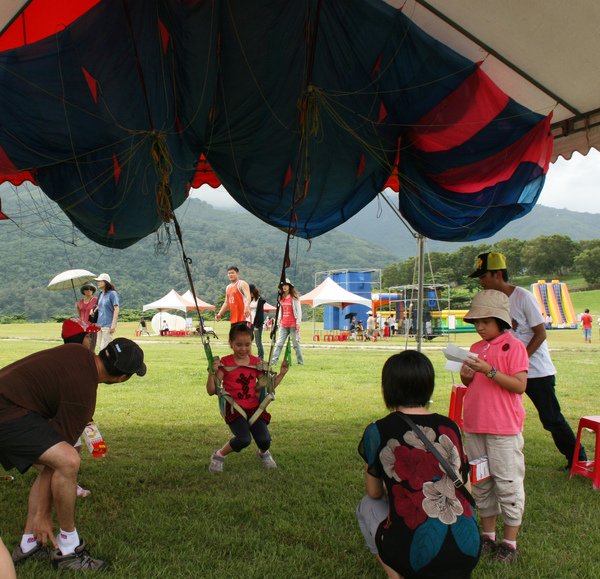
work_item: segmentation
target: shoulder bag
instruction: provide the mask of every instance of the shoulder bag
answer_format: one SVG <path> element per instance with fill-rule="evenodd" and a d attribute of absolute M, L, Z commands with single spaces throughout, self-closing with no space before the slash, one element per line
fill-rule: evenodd
<path fill-rule="evenodd" d="M 425 446 L 434 456 L 439 462 L 452 481 L 455 487 L 461 491 L 473 508 L 477 507 L 473 497 L 466 487 L 461 477 L 459 477 L 452 467 L 447 461 L 437 450 L 421 429 L 408 416 L 398 411 L 398 416 L 403 419 L 419 438 Z"/>

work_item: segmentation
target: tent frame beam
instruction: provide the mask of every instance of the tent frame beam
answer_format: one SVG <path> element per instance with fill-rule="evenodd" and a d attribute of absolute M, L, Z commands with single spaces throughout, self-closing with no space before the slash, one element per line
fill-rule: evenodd
<path fill-rule="evenodd" d="M 575 116 L 581 115 L 583 113 L 567 102 L 548 88 L 536 80 L 527 73 L 512 62 L 503 56 L 490 46 L 485 43 L 471 33 L 459 24 L 434 7 L 425 0 L 415 0 L 415 2 L 439 18 L 444 22 L 486 51 L 520 76 L 568 110 Z"/>

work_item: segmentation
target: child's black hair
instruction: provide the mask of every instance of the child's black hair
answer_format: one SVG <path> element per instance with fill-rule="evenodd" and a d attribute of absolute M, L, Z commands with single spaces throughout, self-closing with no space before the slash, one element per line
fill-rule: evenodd
<path fill-rule="evenodd" d="M 65 344 L 72 343 L 83 344 L 83 342 L 87 334 L 86 332 L 82 332 L 73 336 L 71 336 L 67 338 L 63 338 L 64 345 Z"/>
<path fill-rule="evenodd" d="M 511 325 L 509 324 L 504 320 L 496 317 L 490 316 L 489 319 L 493 319 L 496 322 L 498 329 L 501 333 L 505 331 L 506 330 L 511 329 Z M 466 323 L 474 324 L 477 319 L 485 319 L 483 318 L 477 318 L 475 319 L 469 318 L 469 321 Z"/>
<path fill-rule="evenodd" d="M 245 322 L 237 322 L 239 323 L 232 324 L 229 333 L 229 342 L 232 342 L 238 334 L 247 334 L 252 341 L 254 336 L 253 329 Z"/>
<path fill-rule="evenodd" d="M 391 410 L 401 407 L 419 407 L 426 406 L 430 400 L 434 389 L 435 375 L 432 363 L 424 354 L 413 350 L 407 350 L 389 357 L 382 370 L 382 393 L 387 408 Z"/>

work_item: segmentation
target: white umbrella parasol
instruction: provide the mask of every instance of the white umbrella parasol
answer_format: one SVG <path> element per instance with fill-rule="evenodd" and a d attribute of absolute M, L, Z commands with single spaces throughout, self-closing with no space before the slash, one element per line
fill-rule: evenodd
<path fill-rule="evenodd" d="M 75 289 L 91 281 L 98 276 L 95 274 L 83 269 L 71 269 L 58 274 L 48 284 L 47 289 L 51 291 L 58 291 L 72 289 L 77 297 Z"/>

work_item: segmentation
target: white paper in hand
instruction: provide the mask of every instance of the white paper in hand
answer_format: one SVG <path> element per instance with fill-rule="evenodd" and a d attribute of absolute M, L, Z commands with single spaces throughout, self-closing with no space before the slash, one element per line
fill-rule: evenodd
<path fill-rule="evenodd" d="M 460 372 L 463 362 L 468 358 L 474 358 L 478 356 L 453 344 L 449 344 L 443 351 L 447 361 L 445 367 L 445 369 L 455 372 Z"/>

